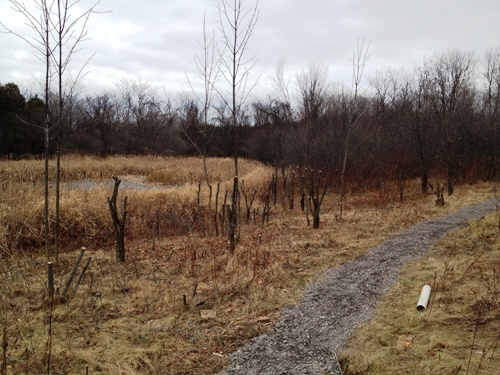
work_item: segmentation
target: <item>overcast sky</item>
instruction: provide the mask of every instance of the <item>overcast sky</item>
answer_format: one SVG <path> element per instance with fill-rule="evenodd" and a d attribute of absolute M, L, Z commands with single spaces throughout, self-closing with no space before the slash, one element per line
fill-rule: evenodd
<path fill-rule="evenodd" d="M 290 77 L 292 90 L 296 74 L 314 62 L 329 65 L 329 76 L 332 81 L 343 81 L 350 86 L 352 67 L 351 60 L 357 41 L 365 39 L 370 45 L 366 78 L 385 67 L 411 69 L 425 58 L 454 49 L 474 53 L 479 60 L 486 49 L 500 45 L 500 0 L 260 0 L 258 21 L 248 48 L 248 57 L 255 56 L 259 59 L 252 72 L 261 76 L 256 92 L 261 96 L 270 92 L 269 78 L 273 73 L 281 55 L 285 58 L 285 74 Z M 82 50 L 72 59 L 71 68 L 78 69 L 89 56 L 96 53 L 86 69 L 85 90 L 91 94 L 115 90 L 117 82 L 124 78 L 146 81 L 164 90 L 169 96 L 190 91 L 186 73 L 198 87 L 193 56 L 203 54 L 199 44 L 202 38 L 204 12 L 206 12 L 207 31 L 217 28 L 217 0 L 102 0 L 96 9 L 110 13 L 92 15 L 87 27 L 91 39 L 81 44 Z M 44 66 L 35 56 L 36 52 L 23 41 L 12 35 L 0 34 L 0 83 L 15 82 L 24 89 L 34 81 L 34 77 L 43 77 Z M 11 10 L 8 0 L 0 0 L 0 20 L 15 31 L 30 38 L 32 31 L 23 26 L 24 18 Z M 74 9 L 75 15 L 94 3 L 89 0 L 80 0 L 79 9 Z M 243 0 L 244 4 L 251 6 L 254 0 Z M 28 5 L 35 0 L 22 0 Z"/>

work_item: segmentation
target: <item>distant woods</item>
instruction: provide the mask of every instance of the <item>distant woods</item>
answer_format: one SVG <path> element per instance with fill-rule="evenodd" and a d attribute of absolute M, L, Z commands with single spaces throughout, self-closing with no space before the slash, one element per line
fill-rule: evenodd
<path fill-rule="evenodd" d="M 498 179 L 500 164 L 500 47 L 488 51 L 481 57 L 455 50 L 427 59 L 412 71 L 381 70 L 374 76 L 366 78 L 366 89 L 357 91 L 359 111 L 356 126 L 351 126 L 353 91 L 332 85 L 324 71 L 326 67 L 313 65 L 290 80 L 290 87 L 285 86 L 283 79 L 278 83 L 275 95 L 248 103 L 239 112 L 238 155 L 272 164 L 278 174 L 285 174 L 289 166 L 305 167 L 323 171 L 323 176 L 334 181 L 343 169 L 343 150 L 347 137 L 350 149 L 344 176 L 352 186 L 376 185 L 387 179 L 403 182 L 408 178 L 420 177 L 422 191 L 426 192 L 432 185 L 429 176 L 437 171 L 444 177 L 446 189 L 450 195 L 456 183 L 481 179 Z M 199 150 L 205 150 L 207 156 L 232 156 L 234 152 L 231 130 L 232 115 L 222 103 L 213 103 L 207 121 L 198 100 L 185 96 L 173 100 L 161 99 L 156 89 L 147 83 L 123 80 L 117 86 L 118 92 L 84 96 L 74 92 L 66 98 L 60 136 L 62 152 L 100 155 L 104 156 L 115 154 L 197 155 Z M 43 121 L 44 101 L 36 96 L 23 95 L 15 83 L 0 84 L 0 157 L 16 158 L 43 153 L 43 134 L 39 129 L 26 125 Z M 57 112 L 57 98 L 49 96 L 51 111 Z M 278 77 L 283 78 L 284 66 L 280 66 Z"/>

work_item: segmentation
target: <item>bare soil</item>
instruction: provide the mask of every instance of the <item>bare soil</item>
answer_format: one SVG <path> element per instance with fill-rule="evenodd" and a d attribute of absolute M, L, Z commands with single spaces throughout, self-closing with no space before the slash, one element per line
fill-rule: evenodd
<path fill-rule="evenodd" d="M 281 320 L 272 331 L 255 338 L 230 356 L 230 364 L 224 372 L 225 375 L 236 374 L 284 374 L 290 375 L 327 374 L 343 374 L 337 359 L 345 346 L 350 335 L 359 324 L 372 319 L 376 307 L 380 299 L 391 287 L 398 276 L 399 270 L 404 263 L 422 256 L 442 236 L 448 231 L 464 225 L 469 221 L 494 211 L 494 205 L 490 200 L 464 208 L 441 218 L 429 220 L 398 233 L 380 245 L 373 248 L 365 255 L 324 273 L 318 282 L 310 285 L 299 304 L 283 312 Z"/>

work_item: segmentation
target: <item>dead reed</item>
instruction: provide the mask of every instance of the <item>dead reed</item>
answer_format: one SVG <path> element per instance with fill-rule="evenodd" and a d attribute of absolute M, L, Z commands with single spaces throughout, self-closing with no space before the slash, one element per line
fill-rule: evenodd
<path fill-rule="evenodd" d="M 122 189 L 122 194 L 129 196 L 130 225 L 127 232 L 130 240 L 150 237 L 154 221 L 161 227 L 164 235 L 187 234 L 196 224 L 197 198 L 196 191 L 200 182 L 200 204 L 206 206 L 208 191 L 204 181 L 204 172 L 200 158 L 114 157 L 103 159 L 92 157 L 78 157 L 69 155 L 63 158 L 61 197 L 61 243 L 67 248 L 93 245 L 98 246 L 109 244 L 112 231 L 106 199 L 112 193 L 111 177 L 115 175 L 134 184 L 134 189 Z M 0 253 L 11 253 L 21 249 L 40 249 L 43 245 L 43 163 L 38 160 L 25 160 L 21 161 L 1 160 L 0 165 L 0 179 L 4 181 L 0 198 Z M 221 201 L 233 176 L 231 159 L 207 159 L 207 166 L 214 193 L 219 182 Z M 240 169 L 247 183 L 259 187 L 266 184 L 269 170 L 255 162 L 242 160 Z M 55 198 L 52 193 L 50 207 L 54 207 Z M 55 220 L 51 211 L 51 221 Z"/>

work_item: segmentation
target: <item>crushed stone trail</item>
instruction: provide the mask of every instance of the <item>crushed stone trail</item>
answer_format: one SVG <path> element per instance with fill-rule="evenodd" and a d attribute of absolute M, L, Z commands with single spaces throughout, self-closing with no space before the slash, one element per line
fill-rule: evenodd
<path fill-rule="evenodd" d="M 378 301 L 390 288 L 398 276 L 400 267 L 406 262 L 422 256 L 430 247 L 436 241 L 448 231 L 464 225 L 471 220 L 479 218 L 495 210 L 494 204 L 490 200 L 465 208 L 443 217 L 426 221 L 396 234 L 382 244 L 372 248 L 363 256 L 327 271 L 321 281 L 309 286 L 299 304 L 292 308 L 284 310 L 282 319 L 271 332 L 258 336 L 230 356 L 230 365 L 224 370 L 223 375 L 243 374 L 276 375 L 295 375 L 342 374 L 335 359 L 345 346 L 350 335 L 358 325 L 372 318 Z"/>

